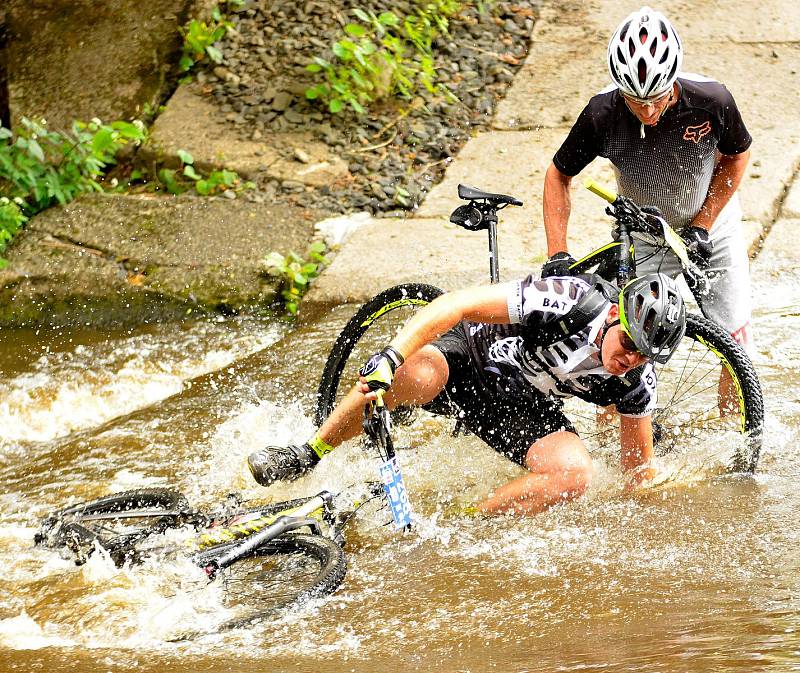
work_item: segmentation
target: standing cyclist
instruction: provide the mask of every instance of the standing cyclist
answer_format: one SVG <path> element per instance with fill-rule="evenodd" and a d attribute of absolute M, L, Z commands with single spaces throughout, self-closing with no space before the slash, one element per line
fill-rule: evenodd
<path fill-rule="evenodd" d="M 674 27 L 662 14 L 644 6 L 621 22 L 608 44 L 608 68 L 614 84 L 595 95 L 581 113 L 547 171 L 544 184 L 543 211 L 549 258 L 542 270 L 542 277 L 568 274 L 573 259 L 567 251 L 567 225 L 570 213 L 570 183 L 597 155 L 610 159 L 616 171 L 618 192 L 641 204 L 648 204 L 680 233 L 689 248 L 690 258 L 710 275 L 709 293 L 700 299 L 702 313 L 722 325 L 745 348 L 751 347 L 749 328 L 751 309 L 748 257 L 741 230 L 741 209 L 736 192 L 748 163 L 751 139 L 731 94 L 722 84 L 707 78 L 680 72 L 683 48 Z M 638 274 L 662 272 L 675 278 L 680 272 L 678 261 L 670 251 L 658 253 L 644 234 L 634 234 Z"/>
<path fill-rule="evenodd" d="M 417 313 L 383 351 L 373 356 L 362 369 L 360 381 L 347 395 L 309 442 L 285 447 L 269 446 L 250 455 L 247 462 L 254 477 L 261 485 L 295 479 L 309 471 L 327 451 L 361 432 L 364 405 L 379 389 L 386 390 L 386 405 L 420 405 L 434 413 L 459 416 L 470 430 L 496 450 L 530 471 L 496 490 L 478 509 L 485 512 L 535 513 L 582 495 L 589 485 L 593 473 L 591 457 L 562 408 L 562 398 L 573 396 L 601 406 L 615 404 L 620 416 L 621 464 L 635 484 L 651 476 L 653 445 L 651 414 L 656 404 L 656 379 L 652 362 L 666 362 L 685 333 L 685 307 L 675 282 L 664 274 L 653 274 L 630 281 L 620 292 L 608 286 L 591 284 L 583 276 L 537 280 L 530 276 L 521 281 L 463 290 L 443 295 Z"/>

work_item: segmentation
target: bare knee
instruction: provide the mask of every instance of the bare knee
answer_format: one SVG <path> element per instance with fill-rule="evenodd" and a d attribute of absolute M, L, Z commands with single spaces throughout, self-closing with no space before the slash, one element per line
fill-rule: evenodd
<path fill-rule="evenodd" d="M 584 494 L 591 484 L 594 472 L 592 459 L 581 439 L 574 432 L 560 431 L 546 436 L 533 444 L 526 457 L 526 466 L 532 473 L 540 475 L 551 483 L 551 488 L 557 489 L 564 501 L 572 500 Z"/>
<path fill-rule="evenodd" d="M 424 404 L 431 401 L 444 387 L 449 377 L 449 368 L 445 357 L 436 347 L 426 346 L 410 357 L 398 370 L 393 383 L 388 400 L 389 404 Z"/>

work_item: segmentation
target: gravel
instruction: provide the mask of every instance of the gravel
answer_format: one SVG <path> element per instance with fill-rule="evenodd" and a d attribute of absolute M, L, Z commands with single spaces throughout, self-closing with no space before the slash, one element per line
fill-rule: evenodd
<path fill-rule="evenodd" d="M 325 143 L 349 165 L 349 177 L 323 188 L 314 190 L 296 182 L 263 178 L 257 181 L 259 189 L 242 196 L 255 200 L 269 199 L 341 213 L 364 209 L 376 214 L 416 208 L 443 174 L 448 162 L 472 134 L 489 127 L 495 109 L 526 55 L 539 1 L 491 2 L 483 13 L 469 3 L 450 21 L 449 34 L 440 36 L 433 45 L 438 81 L 455 94 L 458 102 L 421 90 L 411 99 L 386 100 L 372 105 L 363 116 L 349 110 L 332 116 L 323 104 L 305 99 L 305 90 L 318 81 L 304 69 L 315 55 L 331 59 L 330 46 L 344 36 L 343 25 L 356 21 L 353 8 L 378 13 L 390 10 L 401 16 L 411 14 L 417 2 L 379 0 L 326 2 L 311 0 L 252 0 L 229 17 L 234 27 L 219 44 L 224 62 L 199 73 L 198 80 L 244 139 L 269 139 L 286 157 L 301 161 L 307 153 L 285 134 L 304 132 Z"/>

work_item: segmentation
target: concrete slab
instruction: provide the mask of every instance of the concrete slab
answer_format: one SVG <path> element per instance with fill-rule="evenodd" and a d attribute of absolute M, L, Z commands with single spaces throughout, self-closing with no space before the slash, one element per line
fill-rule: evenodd
<path fill-rule="evenodd" d="M 250 179 L 262 178 L 294 181 L 317 187 L 329 184 L 335 180 L 349 174 L 346 163 L 331 153 L 327 145 L 313 140 L 310 135 L 297 133 L 276 134 L 258 141 L 242 139 L 236 130 L 220 118 L 218 107 L 204 97 L 196 83 L 179 87 L 153 126 L 150 140 L 140 153 L 140 158 L 146 162 L 177 163 L 176 154 L 179 149 L 191 152 L 197 167 L 203 170 L 224 166 Z M 311 159 L 306 164 L 291 157 L 293 148 L 301 148 Z M 280 151 L 280 147 L 287 148 L 285 154 Z"/>
<path fill-rule="evenodd" d="M 488 246 L 485 232 L 468 232 L 443 219 L 429 218 L 387 219 L 372 219 L 354 233 L 304 299 L 304 307 L 310 308 L 348 302 L 362 302 L 389 286 L 405 282 L 423 282 L 450 289 L 489 282 Z M 504 279 L 513 278 L 530 272 L 530 266 L 522 264 L 510 249 L 501 259 Z"/>
<path fill-rule="evenodd" d="M 794 182 L 788 192 L 782 207 L 781 213 L 783 217 L 793 219 L 800 219 L 800 183 Z M 795 231 L 795 236 L 798 234 Z"/>
<path fill-rule="evenodd" d="M 517 74 L 510 90 L 498 107 L 492 126 L 496 129 L 528 129 L 542 127 L 554 127 L 569 128 L 590 98 L 610 82 L 609 77 L 605 68 L 605 44 L 581 39 L 576 41 L 554 42 L 534 42 L 524 64 Z"/>
<path fill-rule="evenodd" d="M 749 0 L 698 2 L 691 0 L 660 0 L 654 7 L 664 14 L 674 23 L 685 46 L 692 41 L 722 41 L 779 43 L 797 41 L 800 37 L 800 24 L 797 20 L 800 10 L 795 0 L 767 0 L 755 4 Z M 642 6 L 640 0 L 590 0 L 586 1 L 568 0 L 567 2 L 547 3 L 542 9 L 533 37 L 535 41 L 546 40 L 570 41 L 582 35 L 596 34 L 606 42 L 614 28 L 626 15 Z"/>

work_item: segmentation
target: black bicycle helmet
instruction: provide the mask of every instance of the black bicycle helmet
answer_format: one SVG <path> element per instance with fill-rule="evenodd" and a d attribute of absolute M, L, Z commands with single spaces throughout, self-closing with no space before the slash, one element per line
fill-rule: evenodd
<path fill-rule="evenodd" d="M 623 287 L 619 296 L 619 317 L 622 328 L 631 338 L 640 352 L 655 362 L 664 363 L 669 359 L 677 348 L 686 331 L 686 311 L 682 296 L 674 280 L 665 274 L 653 273 L 632 280 Z"/>

